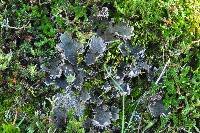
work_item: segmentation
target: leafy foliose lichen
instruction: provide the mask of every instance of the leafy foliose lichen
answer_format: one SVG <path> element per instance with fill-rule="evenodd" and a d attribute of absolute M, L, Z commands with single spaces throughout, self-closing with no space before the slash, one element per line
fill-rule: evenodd
<path fill-rule="evenodd" d="M 62 52 L 64 53 L 62 53 L 65 59 L 69 61 L 72 65 L 76 65 L 77 63 L 77 58 L 78 54 L 82 52 L 83 48 L 83 46 L 81 44 L 74 40 L 72 38 L 68 33 L 63 33 L 65 34 L 61 34 L 60 39 L 61 43 L 57 44 L 57 49 Z"/>
<path fill-rule="evenodd" d="M 93 36 L 90 40 L 89 44 L 87 45 L 89 45 L 89 49 L 87 53 L 86 54 L 85 61 L 87 65 L 89 65 L 94 64 L 99 57 L 102 56 L 103 53 L 106 49 L 106 44 L 102 38 L 100 37 Z"/>
<path fill-rule="evenodd" d="M 61 76 L 62 72 L 62 66 L 64 65 L 64 61 L 61 56 L 56 57 L 58 56 L 55 57 L 50 59 L 49 58 L 47 62 L 52 62 L 50 63 L 45 63 L 41 65 L 41 69 L 49 74 L 49 77 L 52 79 L 59 78 Z"/>
<path fill-rule="evenodd" d="M 159 93 L 158 93 L 150 97 L 149 100 L 148 108 L 150 112 L 152 115 L 152 116 L 157 117 L 161 115 L 165 115 L 164 116 L 168 114 L 168 110 L 164 107 L 162 99 L 163 99 L 162 96 L 161 92 Z"/>
<path fill-rule="evenodd" d="M 107 106 L 103 105 L 100 106 L 95 109 L 95 114 L 93 119 L 92 120 L 92 124 L 95 126 L 102 128 L 104 128 L 110 125 L 111 123 L 112 113 L 109 111 Z"/>
<path fill-rule="evenodd" d="M 123 22 L 120 23 L 113 25 L 115 26 L 110 25 L 110 27 L 108 29 L 109 32 L 115 34 L 115 35 L 120 37 L 124 39 L 125 40 L 129 39 L 129 41 L 134 34 L 134 32 L 133 34 L 134 28 L 133 27 L 128 25 L 127 23 Z"/>
<path fill-rule="evenodd" d="M 60 43 L 56 47 L 60 53 L 59 58 L 55 61 L 50 63 L 52 67 L 51 69 L 56 71 L 51 73 L 49 69 L 45 69 L 49 75 L 45 81 L 46 85 L 54 84 L 57 88 L 61 88 L 65 89 L 64 94 L 60 94 L 56 95 L 56 102 L 54 110 L 58 110 L 55 114 L 58 112 L 66 112 L 72 109 L 75 111 L 75 115 L 81 117 L 84 113 L 84 111 L 87 106 L 96 106 L 96 109 L 91 110 L 94 115 L 91 119 L 92 123 L 95 127 L 104 128 L 109 127 L 112 121 L 116 121 L 119 117 L 119 110 L 117 107 L 106 105 L 112 99 L 119 99 L 123 95 L 130 95 L 132 90 L 132 83 L 131 79 L 138 76 L 144 72 L 148 75 L 154 77 L 154 70 L 150 71 L 151 65 L 147 64 L 145 57 L 145 49 L 140 46 L 132 46 L 127 40 L 133 36 L 133 28 L 124 23 L 110 27 L 112 29 L 105 29 L 113 38 L 111 39 L 117 40 L 119 36 L 124 42 L 117 47 L 121 54 L 124 59 L 131 56 L 136 60 L 130 63 L 125 61 L 119 62 L 119 66 L 115 67 L 110 67 L 109 71 L 112 73 L 112 77 L 119 85 L 122 91 L 116 90 L 116 85 L 113 81 L 108 75 L 106 71 L 95 72 L 95 67 L 105 62 L 101 59 L 105 58 L 107 52 L 112 45 L 112 42 L 106 42 L 102 37 L 93 35 L 88 42 L 85 47 L 81 44 L 76 41 L 67 33 L 61 34 L 60 39 Z M 94 79 L 95 77 L 101 75 L 103 79 L 99 85 L 93 86 L 97 89 L 92 89 L 89 91 L 84 88 L 84 83 Z M 78 65 L 77 60 L 80 53 L 85 60 L 81 60 Z M 111 98 L 106 100 L 99 93 L 99 92 L 109 96 Z M 66 119 L 62 114 L 60 119 Z M 59 114 L 57 120 L 59 122 Z M 99 70 L 103 68 L 97 68 Z M 77 91 L 79 92 L 77 96 Z"/>

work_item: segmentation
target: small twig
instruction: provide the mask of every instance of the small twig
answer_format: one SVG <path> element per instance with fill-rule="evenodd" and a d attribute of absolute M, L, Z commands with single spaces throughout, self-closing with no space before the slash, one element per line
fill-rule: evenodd
<path fill-rule="evenodd" d="M 21 27 L 15 27 L 11 26 L 7 23 L 9 23 L 8 17 L 2 24 L 1 27 L 4 28 L 9 29 L 13 29 L 18 30 L 25 29 L 29 23 L 29 22 L 25 25 L 24 25 Z"/>
<path fill-rule="evenodd" d="M 199 40 L 192 41 L 192 43 L 199 43 L 200 42 L 200 38 Z"/>
<path fill-rule="evenodd" d="M 140 133 L 141 125 L 142 121 L 142 117 L 141 117 L 138 127 L 138 133 Z"/>
<path fill-rule="evenodd" d="M 12 29 L 19 30 L 26 28 L 26 26 L 18 27 L 13 27 L 8 25 L 4 25 L 4 24 L 0 27 L 4 28 L 4 27 L 8 29 Z"/>
<path fill-rule="evenodd" d="M 170 62 L 170 60 L 169 58 L 163 69 L 159 77 L 155 83 L 157 85 L 159 81 L 160 81 L 166 70 L 166 69 Z"/>
<path fill-rule="evenodd" d="M 162 50 L 163 54 L 162 56 L 163 60 L 163 64 L 165 60 L 164 56 L 165 58 L 165 52 L 164 45 Z"/>
<path fill-rule="evenodd" d="M 17 108 L 15 112 L 15 117 L 13 122 L 12 125 L 15 125 L 17 119 L 18 113 Z"/>
<path fill-rule="evenodd" d="M 188 133 L 190 132 L 185 129 L 186 128 L 180 127 L 179 130 L 183 130 L 183 131 Z"/>

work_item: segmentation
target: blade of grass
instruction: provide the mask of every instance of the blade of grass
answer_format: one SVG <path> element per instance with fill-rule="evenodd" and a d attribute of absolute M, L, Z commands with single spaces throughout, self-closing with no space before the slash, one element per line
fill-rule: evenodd
<path fill-rule="evenodd" d="M 123 102 L 122 107 L 122 128 L 121 133 L 125 133 L 124 127 L 125 123 L 124 125 L 125 121 L 125 105 L 124 107 L 125 103 L 125 95 L 123 93 L 123 97 L 122 104 Z"/>
<path fill-rule="evenodd" d="M 155 124 L 155 121 L 152 121 L 148 123 L 148 124 L 142 132 L 143 133 L 150 128 Z"/>
<path fill-rule="evenodd" d="M 144 96 L 145 97 L 149 92 L 148 91 L 146 92 L 138 99 L 135 107 L 133 111 L 129 121 L 127 127 L 130 128 L 130 125 L 133 119 L 133 117 L 138 106 L 141 100 L 141 98 L 142 100 Z"/>
<path fill-rule="evenodd" d="M 21 120 L 21 121 L 15 126 L 19 128 L 20 124 L 21 125 L 25 118 L 25 115 Z"/>
<path fill-rule="evenodd" d="M 195 129 L 198 133 L 200 132 L 199 128 L 195 125 L 193 125 Z"/>
<path fill-rule="evenodd" d="M 108 78 L 109 76 L 114 84 L 115 88 L 123 93 L 122 97 L 123 95 L 122 100 L 122 120 L 121 127 L 122 125 L 121 133 L 125 133 L 124 127 L 125 123 L 125 97 L 124 92 L 120 85 L 116 82 L 117 81 L 113 79 L 115 78 L 113 78 L 111 73 L 109 72 L 108 71 L 107 66 L 106 68 L 106 64 L 104 64 L 104 68 L 108 75 Z"/>
<path fill-rule="evenodd" d="M 135 107 L 133 112 L 132 113 L 131 117 L 128 123 L 128 126 L 126 127 L 130 128 L 130 125 L 133 119 L 133 117 L 135 113 L 136 109 L 139 104 L 141 99 L 150 92 L 148 91 L 146 91 L 138 100 Z M 155 84 L 157 85 L 160 80 L 164 74 L 168 65 L 170 64 L 170 60 L 169 58 L 165 65 L 160 75 L 156 81 Z"/>

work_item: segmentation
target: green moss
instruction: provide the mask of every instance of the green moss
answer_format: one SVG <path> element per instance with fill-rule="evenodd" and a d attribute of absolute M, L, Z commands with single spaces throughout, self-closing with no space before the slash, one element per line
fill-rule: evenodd
<path fill-rule="evenodd" d="M 3 124 L 0 128 L 0 132 L 3 133 L 20 133 L 20 129 L 16 127 L 11 124 Z"/>

